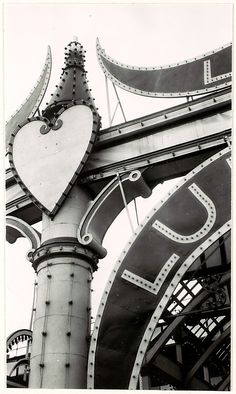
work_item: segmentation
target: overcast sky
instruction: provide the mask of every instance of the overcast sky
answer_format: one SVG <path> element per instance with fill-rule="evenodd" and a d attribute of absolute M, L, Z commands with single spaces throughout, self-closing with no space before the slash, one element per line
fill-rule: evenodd
<path fill-rule="evenodd" d="M 100 4 L 52 3 L 45 4 L 29 3 L 5 4 L 4 8 L 5 114 L 6 121 L 23 101 L 33 87 L 41 71 L 46 55 L 47 45 L 51 45 L 53 61 L 52 75 L 44 102 L 49 101 L 50 96 L 59 80 L 64 60 L 64 48 L 76 34 L 87 52 L 86 70 L 88 71 L 89 86 L 92 90 L 95 101 L 102 119 L 103 128 L 108 127 L 108 120 L 105 87 L 105 79 L 96 58 L 96 37 L 99 37 L 101 45 L 108 55 L 123 63 L 138 66 L 160 66 L 191 58 L 217 48 L 232 41 L 232 5 L 224 3 L 189 3 L 131 4 Z M 29 248 L 28 241 L 23 239 L 6 248 L 6 271 L 7 275 L 6 286 L 6 335 L 20 328 L 28 328 L 30 319 L 34 274 L 29 262 L 23 257 Z M 108 250 L 108 256 L 101 261 L 93 283 L 94 293 L 94 314 L 108 275 L 117 258 L 131 233 L 126 217 L 124 213 L 117 221 L 107 236 L 104 245 Z M 127 119 L 132 119 L 182 102 L 186 99 L 163 99 L 142 97 L 118 89 Z M 163 187 L 158 187 L 148 201 L 139 200 L 138 207 L 140 218 L 145 215 L 173 183 L 172 181 Z M 115 123 L 121 122 L 122 118 L 119 113 Z M 132 209 L 132 216 L 135 224 L 135 217 Z M 115 102 L 111 105 L 114 109 Z"/>

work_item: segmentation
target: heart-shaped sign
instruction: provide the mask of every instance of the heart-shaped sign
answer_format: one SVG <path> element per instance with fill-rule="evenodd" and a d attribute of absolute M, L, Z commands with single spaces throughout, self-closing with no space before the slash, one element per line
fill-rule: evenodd
<path fill-rule="evenodd" d="M 32 118 L 18 128 L 12 136 L 10 142 L 9 159 L 15 178 L 23 190 L 39 208 L 50 216 L 54 216 L 62 204 L 76 180 L 84 165 L 92 148 L 98 127 L 98 114 L 88 106 L 75 104 L 68 106 L 64 109 L 54 124 L 46 123 L 44 118 Z"/>

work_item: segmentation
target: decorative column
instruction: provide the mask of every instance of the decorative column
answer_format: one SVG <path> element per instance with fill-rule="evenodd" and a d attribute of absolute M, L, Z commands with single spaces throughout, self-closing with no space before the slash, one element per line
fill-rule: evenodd
<path fill-rule="evenodd" d="M 43 215 L 42 245 L 33 254 L 33 264 L 38 274 L 38 294 L 33 334 L 33 340 L 30 364 L 30 373 L 29 388 L 86 388 L 87 359 L 90 330 L 90 287 L 93 271 L 96 267 L 96 260 L 91 251 L 80 245 L 76 238 L 76 231 L 87 206 L 88 198 L 85 192 L 75 186 L 60 211 L 52 221 L 47 215 Z"/>
<path fill-rule="evenodd" d="M 82 245 L 77 238 L 77 233 L 81 220 L 87 209 L 90 201 L 89 191 L 78 185 L 78 180 L 95 142 L 97 133 L 100 127 L 100 118 L 89 89 L 84 66 L 85 62 L 85 51 L 75 38 L 66 49 L 64 67 L 57 87 L 41 116 L 27 119 L 12 132 L 9 144 L 9 160 L 13 174 L 25 194 L 42 212 L 43 225 L 41 243 L 39 247 L 31 253 L 30 258 L 38 275 L 38 293 L 34 326 L 30 370 L 29 388 L 73 388 L 82 389 L 86 388 L 87 361 L 90 332 L 90 286 L 93 271 L 97 268 L 97 257 L 87 245 Z"/>

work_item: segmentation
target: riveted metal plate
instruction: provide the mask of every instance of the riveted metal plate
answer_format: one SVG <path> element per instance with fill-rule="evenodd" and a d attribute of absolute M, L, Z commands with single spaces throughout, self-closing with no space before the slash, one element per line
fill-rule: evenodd
<path fill-rule="evenodd" d="M 138 381 L 138 377 L 145 353 L 152 334 L 174 290 L 185 273 L 199 256 L 204 251 L 226 232 L 230 230 L 230 189 L 231 171 L 227 161 L 230 156 L 230 147 L 211 157 L 192 171 L 162 199 L 141 224 L 121 255 L 110 276 L 99 307 L 91 342 L 88 367 L 88 388 L 103 389 L 135 389 Z M 187 242 L 179 242 L 153 226 L 156 219 L 174 232 L 193 239 L 187 237 Z M 170 265 L 170 259 L 174 257 L 175 261 Z M 192 191 L 199 192 L 198 198 Z M 198 232 L 202 229 L 203 233 Z"/>
<path fill-rule="evenodd" d="M 46 118 L 40 117 L 28 119 L 27 121 L 18 127 L 16 131 L 12 133 L 10 141 L 9 160 L 15 178 L 23 191 L 40 210 L 53 217 L 57 213 L 72 187 L 75 183 L 88 158 L 93 146 L 99 125 L 98 113 L 87 103 L 84 100 L 69 104 L 60 110 L 56 124 L 49 123 Z M 47 133 L 42 133 L 42 129 L 46 129 Z M 57 123 L 61 127 L 56 127 Z"/>
<path fill-rule="evenodd" d="M 135 94 L 151 97 L 177 97 L 197 95 L 206 93 L 224 88 L 231 84 L 232 62 L 232 44 L 227 44 L 210 52 L 194 58 L 169 65 L 157 67 L 140 67 L 125 65 L 109 57 L 101 47 L 97 39 L 97 54 L 99 63 L 105 75 L 115 84 L 121 88 Z"/>

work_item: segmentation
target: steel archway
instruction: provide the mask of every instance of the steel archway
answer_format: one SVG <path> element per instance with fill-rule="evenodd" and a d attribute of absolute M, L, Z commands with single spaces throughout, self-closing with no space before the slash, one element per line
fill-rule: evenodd
<path fill-rule="evenodd" d="M 99 308 L 91 341 L 88 370 L 88 388 L 136 389 L 140 371 L 148 345 L 156 326 L 170 298 L 181 279 L 198 257 L 212 245 L 218 239 L 230 230 L 230 167 L 227 161 L 230 155 L 230 149 L 228 148 L 212 157 L 189 173 L 153 210 L 128 244 L 112 273 L 107 285 Z"/>

